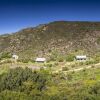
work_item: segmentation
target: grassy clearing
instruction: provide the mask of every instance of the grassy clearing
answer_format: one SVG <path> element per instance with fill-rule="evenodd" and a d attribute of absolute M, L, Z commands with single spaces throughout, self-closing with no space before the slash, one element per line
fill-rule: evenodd
<path fill-rule="evenodd" d="M 9 69 L 9 64 L 6 64 L 1 66 L 0 64 L 0 75 L 4 73 L 7 73 Z"/>

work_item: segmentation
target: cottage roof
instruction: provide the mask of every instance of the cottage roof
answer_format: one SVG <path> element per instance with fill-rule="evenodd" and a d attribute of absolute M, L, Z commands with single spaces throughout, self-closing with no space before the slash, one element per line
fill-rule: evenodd
<path fill-rule="evenodd" d="M 39 62 L 43 61 L 42 62 L 46 61 L 46 58 L 36 58 L 36 61 L 41 61 Z"/>
<path fill-rule="evenodd" d="M 16 54 L 12 55 L 12 58 L 17 59 L 18 59 L 18 55 L 14 55 Z"/>
<path fill-rule="evenodd" d="M 85 55 L 78 55 L 77 54 L 76 59 L 86 59 L 88 57 Z"/>

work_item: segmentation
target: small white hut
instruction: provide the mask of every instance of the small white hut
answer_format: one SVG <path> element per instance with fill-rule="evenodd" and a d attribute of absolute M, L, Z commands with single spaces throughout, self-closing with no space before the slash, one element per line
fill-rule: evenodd
<path fill-rule="evenodd" d="M 38 62 L 42 62 L 42 63 L 46 62 L 46 58 L 36 58 L 37 59 L 34 61 Z"/>
<path fill-rule="evenodd" d="M 18 55 L 14 55 L 16 54 L 12 55 L 12 57 L 14 60 L 18 60 L 19 56 L 18 58 Z"/>
<path fill-rule="evenodd" d="M 77 55 L 75 58 L 76 60 L 83 61 L 87 60 L 87 56 L 85 55 Z"/>

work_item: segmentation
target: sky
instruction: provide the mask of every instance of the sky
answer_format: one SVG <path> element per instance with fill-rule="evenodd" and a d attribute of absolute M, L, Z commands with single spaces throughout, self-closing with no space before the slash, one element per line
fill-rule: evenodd
<path fill-rule="evenodd" d="M 97 21 L 95 22 L 100 21 L 100 0 L 0 0 L 0 34 L 11 33 L 16 32 L 24 28 L 37 26 L 37 25 L 51 22 L 56 21 Z"/>

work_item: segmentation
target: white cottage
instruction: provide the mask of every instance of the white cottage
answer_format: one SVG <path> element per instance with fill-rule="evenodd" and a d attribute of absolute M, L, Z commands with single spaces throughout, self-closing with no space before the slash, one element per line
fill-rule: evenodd
<path fill-rule="evenodd" d="M 87 60 L 87 56 L 85 55 L 78 55 L 74 58 L 77 60 L 82 61 Z"/>
<path fill-rule="evenodd" d="M 38 62 L 42 62 L 42 63 L 46 62 L 46 58 L 36 58 L 37 59 L 34 61 Z"/>
<path fill-rule="evenodd" d="M 14 55 L 16 54 L 12 55 L 12 57 L 14 60 L 18 60 L 19 56 L 18 58 L 18 55 Z"/>

